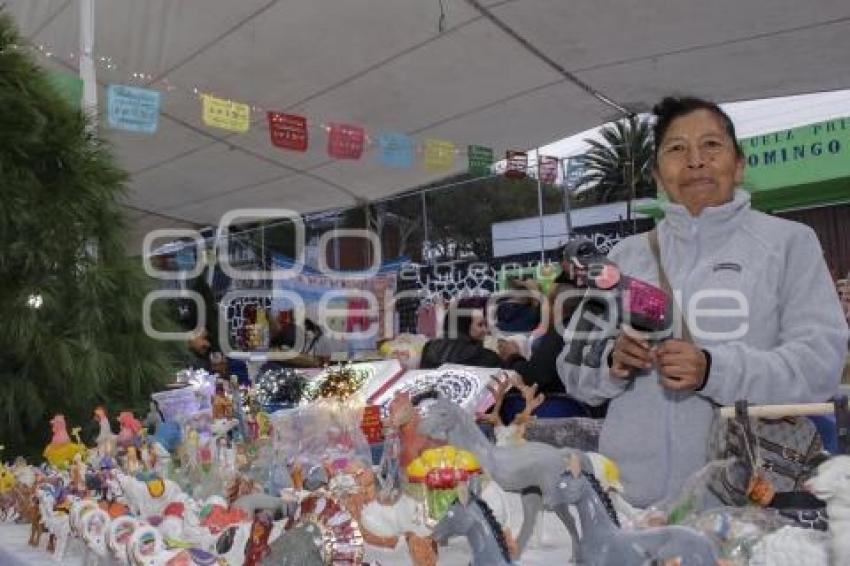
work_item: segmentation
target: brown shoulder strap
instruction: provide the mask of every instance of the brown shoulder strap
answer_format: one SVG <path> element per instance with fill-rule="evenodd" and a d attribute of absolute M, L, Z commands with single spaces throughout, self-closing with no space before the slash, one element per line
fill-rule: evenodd
<path fill-rule="evenodd" d="M 680 319 L 681 325 L 682 339 L 693 344 L 694 341 L 683 314 L 680 309 L 661 261 L 660 246 L 658 232 L 658 228 L 653 228 L 648 234 L 649 246 L 655 260 L 659 277 L 659 282 L 662 288 L 671 298 L 673 306 L 673 314 Z"/>

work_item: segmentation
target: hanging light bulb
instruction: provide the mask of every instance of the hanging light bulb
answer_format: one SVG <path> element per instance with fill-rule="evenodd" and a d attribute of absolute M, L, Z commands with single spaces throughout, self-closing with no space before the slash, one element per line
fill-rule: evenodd
<path fill-rule="evenodd" d="M 29 296 L 27 300 L 27 306 L 34 309 L 39 309 L 43 304 L 43 298 L 41 294 L 34 294 Z"/>

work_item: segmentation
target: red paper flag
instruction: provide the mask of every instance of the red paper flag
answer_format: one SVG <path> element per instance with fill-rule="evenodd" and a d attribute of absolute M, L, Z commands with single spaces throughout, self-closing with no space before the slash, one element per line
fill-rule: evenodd
<path fill-rule="evenodd" d="M 300 116 L 278 112 L 270 111 L 267 113 L 268 119 L 270 136 L 272 145 L 281 148 L 290 150 L 303 152 L 307 150 L 308 144 L 308 135 L 307 131 L 306 118 Z"/>
<path fill-rule="evenodd" d="M 506 153 L 507 167 L 505 173 L 505 177 L 513 179 L 521 179 L 525 178 L 527 174 L 528 156 L 526 152 L 509 150 Z"/>
<path fill-rule="evenodd" d="M 359 159 L 363 151 L 365 139 L 365 132 L 363 128 L 359 126 L 345 124 L 331 123 L 328 141 L 328 153 L 331 157 L 339 159 Z"/>
<path fill-rule="evenodd" d="M 554 184 L 557 178 L 558 166 L 559 162 L 558 157 L 538 155 L 538 177 L 541 183 L 548 184 Z"/>

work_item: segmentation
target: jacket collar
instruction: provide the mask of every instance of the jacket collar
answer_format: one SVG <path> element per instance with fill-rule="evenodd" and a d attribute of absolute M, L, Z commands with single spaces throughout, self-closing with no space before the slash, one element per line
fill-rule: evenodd
<path fill-rule="evenodd" d="M 662 206 L 665 213 L 664 228 L 671 236 L 685 240 L 717 238 L 718 241 L 729 235 L 740 225 L 752 205 L 750 195 L 747 191 L 737 188 L 731 201 L 718 206 L 705 208 L 698 216 L 693 216 L 684 205 L 673 203 L 668 203 Z"/>

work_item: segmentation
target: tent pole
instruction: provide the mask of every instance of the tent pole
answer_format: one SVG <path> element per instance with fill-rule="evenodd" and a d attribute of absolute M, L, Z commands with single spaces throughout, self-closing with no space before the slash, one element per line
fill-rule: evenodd
<path fill-rule="evenodd" d="M 571 187 L 567 177 L 568 169 L 567 165 L 570 159 L 569 158 L 561 160 L 563 191 L 563 201 L 565 218 L 566 238 L 569 242 L 572 232 L 571 207 Z"/>
<path fill-rule="evenodd" d="M 540 232 L 540 260 L 542 264 L 545 259 L 544 223 L 543 214 L 543 198 L 542 185 L 539 172 L 539 163 L 540 159 L 539 148 L 537 148 L 536 155 L 538 162 L 537 187 L 538 197 L 539 226 Z"/>
<path fill-rule="evenodd" d="M 95 0 L 79 0 L 80 16 L 80 47 L 79 74 L 83 84 L 82 109 L 89 118 L 88 128 L 91 132 L 97 129 L 97 103 L 98 89 L 96 79 L 96 73 L 93 56 L 95 33 Z"/>
<path fill-rule="evenodd" d="M 429 231 L 426 196 L 425 191 L 420 192 L 422 204 L 424 230 L 423 249 L 426 266 L 430 264 L 429 243 Z"/>

